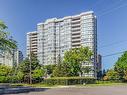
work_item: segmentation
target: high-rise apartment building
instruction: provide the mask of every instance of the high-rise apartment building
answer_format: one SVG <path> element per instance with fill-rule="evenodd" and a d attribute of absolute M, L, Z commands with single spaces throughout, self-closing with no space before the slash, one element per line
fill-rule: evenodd
<path fill-rule="evenodd" d="M 3 64 L 7 66 L 11 66 L 12 68 L 13 64 L 13 58 L 14 60 L 13 54 L 12 54 L 8 51 L 6 51 L 0 50 L 0 64 Z"/>
<path fill-rule="evenodd" d="M 22 52 L 16 49 L 14 50 L 13 50 L 10 52 L 6 50 L 0 50 L 0 64 L 2 64 L 13 67 L 14 66 L 18 66 L 20 62 L 21 63 L 23 60 L 23 56 Z"/>
<path fill-rule="evenodd" d="M 96 67 L 97 65 L 97 70 L 98 72 L 102 71 L 102 57 L 99 53 L 97 56 L 97 63 Z"/>
<path fill-rule="evenodd" d="M 14 52 L 14 65 L 17 66 L 23 61 L 23 55 L 21 51 L 17 50 Z"/>
<path fill-rule="evenodd" d="M 28 32 L 27 35 L 27 56 L 29 56 L 30 52 L 30 51 L 36 55 L 37 57 L 37 46 L 38 42 L 37 44 L 38 40 L 38 36 L 37 38 L 38 34 L 38 32 L 36 31 L 32 31 L 34 32 Z"/>
<path fill-rule="evenodd" d="M 35 43 L 35 47 L 32 44 L 30 48 L 35 48 L 35 50 L 38 58 L 40 62 L 40 64 L 46 65 L 51 64 L 56 64 L 60 55 L 61 58 L 63 58 L 64 54 L 65 51 L 70 49 L 73 48 L 77 48 L 81 46 L 87 46 L 92 50 L 94 54 L 92 60 L 92 64 L 84 63 L 84 65 L 93 66 L 93 71 L 95 72 L 90 72 L 90 76 L 96 76 L 95 73 L 97 57 L 97 22 L 96 17 L 93 12 L 94 11 L 88 11 L 90 12 L 85 12 L 78 15 L 64 17 L 64 18 L 57 19 L 57 18 L 48 19 L 44 22 L 40 23 L 37 24 L 37 32 L 33 32 L 28 33 L 27 36 L 28 40 L 27 38 L 27 55 L 29 52 L 30 45 L 29 43 L 32 43 L 32 40 L 36 40 Z M 31 42 L 29 41 L 30 39 L 29 39 L 31 35 L 35 35 L 33 34 L 35 33 L 36 37 L 34 38 L 31 37 Z M 30 50 L 34 51 L 32 49 Z"/>

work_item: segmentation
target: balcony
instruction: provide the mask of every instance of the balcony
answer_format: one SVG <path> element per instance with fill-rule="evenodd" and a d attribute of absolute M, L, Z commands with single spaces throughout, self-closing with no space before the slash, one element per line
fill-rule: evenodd
<path fill-rule="evenodd" d="M 79 37 L 75 37 L 77 38 L 72 38 L 72 43 L 76 41 L 81 41 L 81 38 Z"/>
<path fill-rule="evenodd" d="M 80 22 L 76 22 L 78 23 L 72 23 L 71 27 L 72 25 L 72 27 L 76 26 L 80 26 L 81 25 Z"/>
<path fill-rule="evenodd" d="M 78 48 L 82 45 L 78 43 L 79 44 L 72 44 L 72 48 Z"/>
<path fill-rule="evenodd" d="M 80 22 L 80 18 L 73 18 L 71 22 L 73 23 L 78 22 Z"/>
<path fill-rule="evenodd" d="M 73 33 L 72 38 L 72 39 L 77 37 L 81 37 L 81 35 L 80 34 L 76 34 L 74 35 Z"/>
<path fill-rule="evenodd" d="M 74 27 L 70 30 L 75 31 L 81 30 L 80 29 L 80 27 Z"/>
<path fill-rule="evenodd" d="M 75 43 L 81 43 L 81 39 L 72 39 L 72 41 L 70 42 Z"/>

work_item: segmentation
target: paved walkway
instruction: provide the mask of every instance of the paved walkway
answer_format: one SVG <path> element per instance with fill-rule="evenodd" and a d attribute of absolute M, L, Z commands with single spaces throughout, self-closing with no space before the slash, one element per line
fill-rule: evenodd
<path fill-rule="evenodd" d="M 61 88 L 54 88 L 46 89 L 42 91 L 42 90 L 35 92 L 20 93 L 18 94 L 8 94 L 11 95 L 127 95 L 127 86 L 100 86 L 96 87 L 87 87 L 79 88 L 73 87 L 67 88 L 69 87 L 65 88 L 67 87 Z"/>

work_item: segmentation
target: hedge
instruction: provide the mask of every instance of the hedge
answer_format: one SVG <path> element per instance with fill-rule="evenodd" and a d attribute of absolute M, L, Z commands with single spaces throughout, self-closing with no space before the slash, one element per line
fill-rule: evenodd
<path fill-rule="evenodd" d="M 50 78 L 44 79 L 43 83 L 47 85 L 69 85 L 82 84 L 86 83 L 87 84 L 91 84 L 96 82 L 96 79 L 92 78 L 80 77 L 53 77 L 55 78 Z"/>
<path fill-rule="evenodd" d="M 96 80 L 96 84 L 102 84 L 115 83 L 122 83 L 122 81 L 120 80 L 112 80 L 106 81 L 100 80 Z"/>

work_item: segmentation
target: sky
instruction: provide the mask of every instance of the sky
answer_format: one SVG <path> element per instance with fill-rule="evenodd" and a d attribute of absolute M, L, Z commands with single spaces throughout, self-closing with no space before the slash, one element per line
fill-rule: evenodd
<path fill-rule="evenodd" d="M 121 54 L 112 55 L 113 54 L 119 52 L 121 52 L 127 50 L 127 0 L 0 0 L 0 20 L 4 21 L 8 27 L 8 30 L 16 41 L 18 42 L 18 46 L 21 51 L 22 51 L 25 57 L 26 53 L 26 33 L 28 32 L 35 31 L 36 29 L 37 23 L 43 22 L 44 21 L 49 18 L 53 18 L 55 17 L 60 18 L 66 16 L 74 15 L 78 14 L 82 12 L 90 11 L 90 10 L 94 11 L 94 12 L 97 17 L 97 23 L 98 43 L 98 53 L 102 55 L 102 61 L 104 70 L 105 69 L 112 68 L 114 64 L 121 55 Z M 113 56 L 108 56 L 106 55 L 111 55 Z"/>

